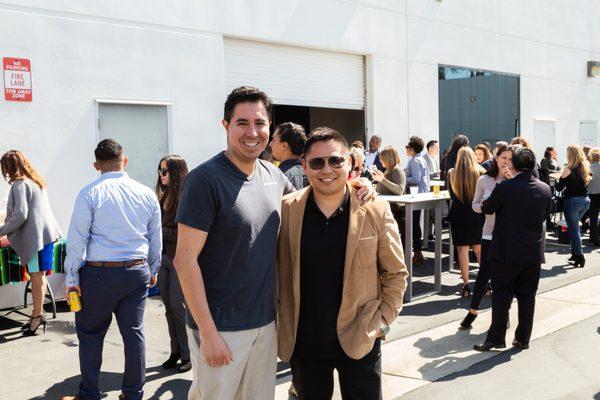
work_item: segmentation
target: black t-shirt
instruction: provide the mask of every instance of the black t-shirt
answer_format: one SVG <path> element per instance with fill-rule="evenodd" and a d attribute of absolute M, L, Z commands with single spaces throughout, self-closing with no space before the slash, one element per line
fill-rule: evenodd
<path fill-rule="evenodd" d="M 328 219 L 320 210 L 315 202 L 311 191 L 307 201 L 302 224 L 300 260 L 300 309 L 295 354 L 300 357 L 307 357 L 316 358 L 341 356 L 343 352 L 337 334 L 337 320 L 342 300 L 343 280 L 347 235 L 349 222 L 350 204 L 348 195 L 339 209 Z"/>
<path fill-rule="evenodd" d="M 250 329 L 266 325 L 275 319 L 275 273 L 277 242 L 280 223 L 281 196 L 294 190 L 288 180 L 273 164 L 257 159 L 254 174 L 249 177 L 237 168 L 223 152 L 189 172 L 185 180 L 177 213 L 177 222 L 207 232 L 207 239 L 198 259 L 202 274 L 210 311 L 218 330 L 223 331 L 234 331 Z M 189 310 L 186 318 L 189 328 L 197 329 Z"/>
<path fill-rule="evenodd" d="M 566 178 L 560 178 L 559 182 L 555 186 L 555 188 L 558 192 L 564 189 L 563 196 L 565 198 L 587 196 L 587 190 L 586 185 L 578 170 L 574 169 Z"/>

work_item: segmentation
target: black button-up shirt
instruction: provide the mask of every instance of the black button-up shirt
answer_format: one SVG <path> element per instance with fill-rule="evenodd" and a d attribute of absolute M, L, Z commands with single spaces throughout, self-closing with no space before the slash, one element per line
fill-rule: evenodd
<path fill-rule="evenodd" d="M 337 357 L 343 354 L 337 334 L 337 319 L 342 299 L 344 269 L 347 235 L 349 223 L 350 203 L 348 193 L 338 210 L 327 219 L 317 205 L 311 192 L 307 201 L 303 219 L 301 238 L 300 261 L 300 311 L 295 353 L 299 357 Z"/>

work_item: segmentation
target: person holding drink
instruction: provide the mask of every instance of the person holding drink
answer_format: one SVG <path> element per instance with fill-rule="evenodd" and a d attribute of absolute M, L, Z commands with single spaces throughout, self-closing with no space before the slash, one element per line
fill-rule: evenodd
<path fill-rule="evenodd" d="M 143 317 L 148 288 L 157 284 L 157 275 L 161 262 L 162 241 L 160 204 L 153 190 L 129 178 L 125 170 L 128 160 L 121 145 L 112 139 L 105 139 L 99 143 L 95 150 L 95 169 L 101 172 L 100 178 L 83 188 L 77 197 L 68 233 L 67 254 L 65 261 L 65 283 L 67 293 L 73 292 L 81 295 L 82 309 L 75 314 L 76 331 L 79 342 L 79 355 L 81 378 L 78 396 L 64 396 L 62 400 L 100 399 L 99 377 L 104 339 L 114 313 L 124 344 L 125 366 L 120 398 L 130 400 L 142 400 L 145 380 L 145 341 L 143 327 Z"/>

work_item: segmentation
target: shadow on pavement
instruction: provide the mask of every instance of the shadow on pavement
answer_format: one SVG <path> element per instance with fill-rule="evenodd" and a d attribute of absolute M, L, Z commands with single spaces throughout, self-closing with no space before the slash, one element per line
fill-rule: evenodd
<path fill-rule="evenodd" d="M 43 395 L 34 397 L 29 399 L 30 400 L 60 399 L 64 395 L 77 395 L 79 386 L 81 378 L 79 374 L 65 379 L 61 382 L 53 384 Z M 151 394 L 145 391 L 144 398 L 156 400 L 163 394 L 169 392 L 173 393 L 172 398 L 176 399 L 181 398 L 187 398 L 187 394 L 191 381 L 183 379 L 172 379 L 162 384 L 150 397 L 146 397 Z M 123 377 L 122 373 L 108 372 L 101 372 L 99 380 L 101 389 L 103 393 L 103 398 L 107 396 L 106 393 L 113 391 L 120 391 Z M 150 382 L 167 376 L 176 374 L 175 370 L 164 370 L 160 365 L 146 369 L 146 382 Z"/>
<path fill-rule="evenodd" d="M 438 380 L 440 375 L 444 375 L 439 371 L 444 370 L 452 369 L 454 365 L 463 364 L 469 364 L 470 358 L 475 357 L 480 358 L 480 354 L 474 354 L 467 357 L 460 357 L 456 355 L 470 351 L 474 345 L 483 341 L 485 337 L 486 332 L 475 335 L 471 335 L 469 331 L 458 331 L 454 334 L 448 335 L 435 340 L 427 337 L 420 337 L 413 345 L 420 350 L 420 356 L 429 359 L 435 359 L 430 362 L 423 364 L 418 370 L 421 374 L 423 379 L 430 381 Z"/>
<path fill-rule="evenodd" d="M 513 350 L 504 351 L 493 357 L 477 363 L 466 369 L 438 379 L 438 381 L 451 381 L 460 378 L 479 374 L 487 372 L 495 367 L 508 362 L 513 358 L 511 357 L 522 350 L 511 349 Z M 478 357 L 478 354 L 475 354 L 462 360 L 467 360 L 470 358 Z"/>

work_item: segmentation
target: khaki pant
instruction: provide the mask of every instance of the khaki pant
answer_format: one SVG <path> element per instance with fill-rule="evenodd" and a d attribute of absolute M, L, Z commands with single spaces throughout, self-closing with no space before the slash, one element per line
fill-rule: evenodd
<path fill-rule="evenodd" d="M 210 367 L 204 360 L 199 348 L 199 336 L 198 332 L 187 327 L 187 332 L 192 365 L 193 381 L 188 394 L 188 400 L 265 400 L 274 399 L 277 357 L 277 341 L 275 323 L 273 322 L 265 326 L 259 328 L 241 331 L 229 332 L 219 332 L 233 353 L 234 360 L 228 365 L 217 367 Z"/>

